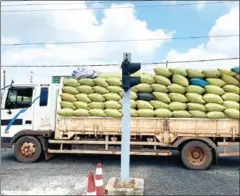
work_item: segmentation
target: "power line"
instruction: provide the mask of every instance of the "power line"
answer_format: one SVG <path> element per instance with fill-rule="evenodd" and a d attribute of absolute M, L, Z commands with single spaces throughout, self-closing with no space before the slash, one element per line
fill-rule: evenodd
<path fill-rule="evenodd" d="M 165 38 L 141 39 L 136 39 L 118 40 L 108 40 L 84 41 L 66 42 L 47 42 L 23 43 L 4 44 L 0 45 L 3 46 L 23 46 L 40 45 L 45 45 L 49 44 L 58 45 L 65 45 L 82 44 L 101 43 L 105 43 L 128 42 L 134 42 L 147 41 L 151 41 L 170 40 L 178 40 L 195 39 L 199 39 L 214 38 L 233 37 L 239 37 L 239 34 L 234 34 L 230 35 L 221 35 L 203 36 L 197 36 L 181 37 Z"/>
<path fill-rule="evenodd" d="M 131 7 L 133 6 L 117 7 L 105 8 L 101 7 L 85 8 L 77 8 L 59 9 L 44 9 L 20 10 L 3 10 L 0 12 L 27 12 L 44 11 L 61 11 L 68 10 L 66 11 L 73 10 L 71 11 L 78 10 L 96 10 L 113 9 L 126 9 L 131 8 L 129 9 L 136 8 L 150 8 L 167 7 L 185 6 L 197 5 L 201 5 L 202 4 L 206 5 L 215 4 L 220 4 L 225 3 L 227 2 L 219 1 L 217 2 L 206 2 L 194 3 L 170 4 L 152 5 L 142 5 Z"/>
<path fill-rule="evenodd" d="M 227 58 L 209 59 L 205 59 L 193 60 L 189 60 L 169 61 L 161 62 L 143 63 L 140 64 L 144 65 L 153 65 L 171 63 L 179 63 L 177 64 L 186 63 L 195 63 L 204 62 L 221 61 L 237 60 L 240 58 L 238 57 L 229 57 L 231 58 Z M 86 65 L 75 65 L 71 64 L 73 65 L 0 65 L 3 67 L 34 67 L 41 68 L 58 67 L 87 67 L 92 66 L 96 67 L 111 66 L 120 66 L 120 64 L 104 64 Z"/>

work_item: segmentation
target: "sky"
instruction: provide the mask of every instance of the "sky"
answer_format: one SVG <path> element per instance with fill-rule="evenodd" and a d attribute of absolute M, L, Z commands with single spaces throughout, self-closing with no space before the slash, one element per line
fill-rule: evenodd
<path fill-rule="evenodd" d="M 17 67 L 11 68 L 1 67 L 1 87 L 2 85 L 2 73 L 5 69 L 7 85 L 12 79 L 16 83 L 29 83 L 31 70 L 33 74 L 33 83 L 50 83 L 52 75 L 71 75 L 76 68 L 72 67 L 44 68 L 40 65 L 84 65 L 122 63 L 123 53 L 128 52 L 132 54 L 132 62 L 147 63 L 167 61 L 173 61 L 239 57 L 239 37 L 233 37 L 198 39 L 190 39 L 178 40 L 173 38 L 182 37 L 228 35 L 239 35 L 239 2 L 227 2 L 215 4 L 208 1 L 159 1 L 151 2 L 115 1 L 104 3 L 100 2 L 66 1 L 30 1 L 1 2 L 1 44 L 29 43 L 44 42 L 42 43 L 62 42 L 116 40 L 140 39 L 152 39 L 165 38 L 163 40 L 127 42 L 78 44 L 67 44 L 63 45 L 51 44 L 20 46 L 1 46 L 1 65 L 38 65 L 38 68 L 27 68 Z M 169 64 L 169 66 L 197 69 L 205 69 L 230 68 L 239 64 L 239 59 L 230 61 L 224 61 L 193 63 Z M 88 69 L 104 72 L 120 72 L 120 66 L 104 67 L 89 66 Z M 152 72 L 155 67 L 162 67 L 162 64 L 156 65 L 142 65 L 142 71 L 148 71 Z M 57 11 L 46 11 L 49 9 L 61 9 Z M 179 4 L 193 4 L 183 6 Z"/>

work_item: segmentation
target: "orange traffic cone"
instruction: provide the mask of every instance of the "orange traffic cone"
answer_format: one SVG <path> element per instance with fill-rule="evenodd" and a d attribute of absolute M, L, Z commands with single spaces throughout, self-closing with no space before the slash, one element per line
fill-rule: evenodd
<path fill-rule="evenodd" d="M 94 178 L 94 174 L 91 172 L 89 172 L 88 177 L 88 182 L 87 191 L 87 195 L 97 195 L 96 192 L 96 190 Z"/>
<path fill-rule="evenodd" d="M 105 191 L 103 187 L 103 183 L 102 168 L 102 164 L 100 163 L 98 163 L 96 169 L 96 178 L 95 182 L 96 186 L 96 190 L 97 196 L 101 196 L 105 195 Z"/>

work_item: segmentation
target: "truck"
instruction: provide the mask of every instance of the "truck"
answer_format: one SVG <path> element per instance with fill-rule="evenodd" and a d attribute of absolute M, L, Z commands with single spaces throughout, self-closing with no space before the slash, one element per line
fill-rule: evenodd
<path fill-rule="evenodd" d="M 58 154 L 86 154 L 109 155 L 121 155 L 121 118 L 103 117 L 65 117 L 57 115 L 57 110 L 61 108 L 60 103 L 64 77 L 61 79 L 60 84 L 12 84 L 5 88 L 2 98 L 1 109 L 1 148 L 13 148 L 14 155 L 19 162 L 26 163 L 32 163 L 40 160 L 42 154 L 46 161 L 53 155 Z M 204 170 L 210 168 L 212 164 L 216 164 L 218 157 L 229 156 L 240 156 L 239 149 L 235 150 L 228 147 L 240 145 L 240 139 L 239 120 L 235 119 L 212 119 L 190 118 L 154 118 L 132 117 L 131 122 L 130 155 L 153 156 L 171 156 L 175 150 L 179 151 L 183 165 L 188 169 L 199 170 Z M 218 151 L 219 147 L 223 147 L 223 151 Z"/>

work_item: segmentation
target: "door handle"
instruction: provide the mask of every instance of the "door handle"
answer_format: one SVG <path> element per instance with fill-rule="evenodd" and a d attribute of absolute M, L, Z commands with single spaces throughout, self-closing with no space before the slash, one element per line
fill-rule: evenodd
<path fill-rule="evenodd" d="M 26 119 L 25 124 L 32 124 L 32 121 L 31 120 L 27 120 Z"/>

